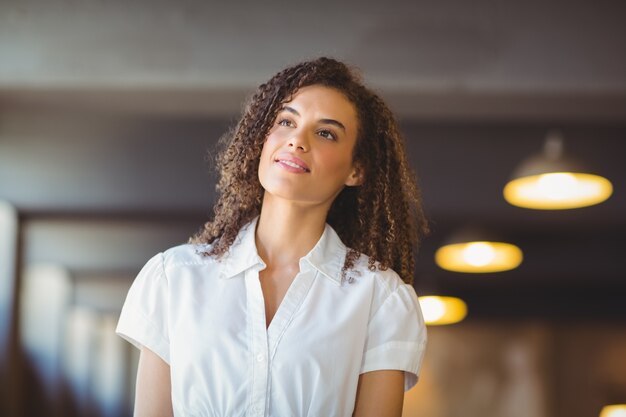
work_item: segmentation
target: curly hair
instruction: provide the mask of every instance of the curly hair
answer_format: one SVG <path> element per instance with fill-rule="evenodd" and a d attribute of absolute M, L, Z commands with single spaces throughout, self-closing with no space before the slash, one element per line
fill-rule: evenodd
<path fill-rule="evenodd" d="M 353 161 L 363 177 L 363 185 L 344 188 L 333 202 L 326 219 L 349 249 L 342 269 L 343 277 L 362 253 L 369 256 L 368 266 L 370 270 L 393 268 L 406 283 L 412 283 L 415 265 L 415 256 L 420 240 L 428 231 L 428 224 L 425 218 L 415 176 L 408 165 L 403 138 L 393 114 L 381 98 L 362 84 L 359 74 L 343 63 L 330 58 L 323 57 L 286 68 L 261 85 L 248 101 L 238 124 L 221 138 L 220 142 L 223 147 L 217 158 L 217 169 L 220 175 L 217 190 L 219 195 L 214 208 L 214 218 L 206 223 L 203 228 L 189 239 L 190 244 L 212 244 L 204 255 L 218 258 L 227 252 L 243 226 L 260 214 L 263 190 L 258 178 L 258 169 L 262 147 L 280 109 L 304 86 L 319 85 L 335 89 L 343 94 L 355 107 L 357 115 L 357 140 L 353 150 Z"/>

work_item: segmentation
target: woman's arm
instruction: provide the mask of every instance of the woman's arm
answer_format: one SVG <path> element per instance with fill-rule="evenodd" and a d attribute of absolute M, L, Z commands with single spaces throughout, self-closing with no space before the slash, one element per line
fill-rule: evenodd
<path fill-rule="evenodd" d="M 140 356 L 137 375 L 134 413 L 134 417 L 173 417 L 173 411 L 171 397 L 171 387 L 170 368 L 168 364 L 151 350 L 143 346 Z"/>
<path fill-rule="evenodd" d="M 381 370 L 363 373 L 359 376 L 354 413 L 352 417 L 401 417 L 404 397 L 404 372 L 397 370 Z"/>

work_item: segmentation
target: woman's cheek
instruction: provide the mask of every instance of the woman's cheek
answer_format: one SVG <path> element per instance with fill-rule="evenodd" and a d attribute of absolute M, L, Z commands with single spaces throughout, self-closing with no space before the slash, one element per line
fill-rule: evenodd
<path fill-rule="evenodd" d="M 328 151 L 320 154 L 320 160 L 323 161 L 328 170 L 337 173 L 341 173 L 345 171 L 349 171 L 351 166 L 351 155 L 347 154 L 349 156 L 344 157 L 342 153 L 338 153 L 336 149 L 329 149 Z"/>
<path fill-rule="evenodd" d="M 289 134 L 289 130 L 284 128 L 281 129 L 280 127 L 276 127 L 271 130 L 267 137 L 266 142 L 270 142 L 274 143 L 276 142 L 283 141 Z"/>

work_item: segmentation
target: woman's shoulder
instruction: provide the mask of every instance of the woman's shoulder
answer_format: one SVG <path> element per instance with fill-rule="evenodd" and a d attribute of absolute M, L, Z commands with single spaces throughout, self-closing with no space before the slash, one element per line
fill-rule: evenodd
<path fill-rule="evenodd" d="M 175 267 L 182 266 L 203 265 L 215 263 L 216 259 L 206 253 L 211 249 L 211 244 L 199 244 L 185 243 L 165 249 L 162 253 L 163 265 L 165 269 Z"/>
<path fill-rule="evenodd" d="M 413 286 L 404 282 L 401 278 L 393 269 L 381 267 L 380 263 L 371 261 L 369 257 L 362 254 L 354 263 L 354 267 L 348 272 L 348 276 L 356 272 L 352 285 L 360 286 L 364 291 L 357 291 L 353 293 L 364 295 L 363 305 L 369 305 L 369 324 L 376 315 L 383 322 L 380 326 L 376 325 L 372 326 L 384 334 L 383 328 L 388 328 L 389 323 L 408 319 L 422 327 L 422 321 L 417 295 Z"/>
<path fill-rule="evenodd" d="M 351 278 L 354 280 L 362 280 L 373 286 L 375 291 L 379 293 L 383 296 L 387 296 L 396 291 L 403 286 L 410 285 L 405 283 L 397 273 L 393 269 L 385 267 L 365 254 L 360 254 L 350 269 L 346 273 L 346 277 L 349 283 Z"/>
<path fill-rule="evenodd" d="M 331 260 L 336 269 L 335 272 L 342 275 L 342 282 L 352 283 L 359 281 L 361 285 L 373 286 L 376 291 L 387 295 L 397 290 L 398 287 L 405 284 L 400 277 L 393 269 L 384 267 L 377 261 L 366 254 L 356 251 L 345 244 L 335 230 L 328 223 L 324 236 L 324 242 L 326 249 L 324 252 L 324 260 Z M 354 258 L 349 269 L 345 270 L 340 265 L 345 266 L 346 261 L 350 258 Z"/>

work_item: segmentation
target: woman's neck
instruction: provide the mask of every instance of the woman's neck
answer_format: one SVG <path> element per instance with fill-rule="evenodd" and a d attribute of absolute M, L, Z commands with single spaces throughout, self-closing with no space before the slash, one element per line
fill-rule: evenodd
<path fill-rule="evenodd" d="M 255 238 L 258 253 L 268 267 L 279 267 L 297 264 L 300 258 L 304 256 L 315 246 L 322 234 L 325 226 L 327 211 L 326 207 L 304 207 L 292 202 L 266 196 L 263 200 L 261 212 L 257 225 Z"/>

